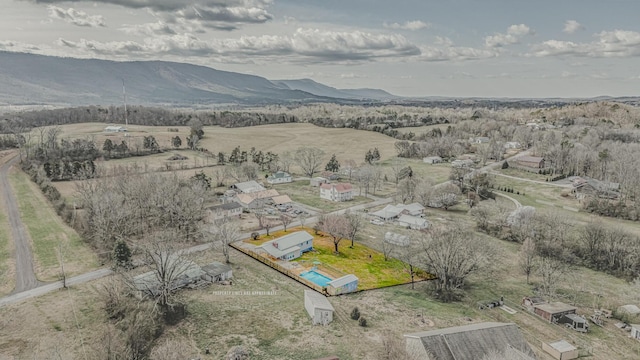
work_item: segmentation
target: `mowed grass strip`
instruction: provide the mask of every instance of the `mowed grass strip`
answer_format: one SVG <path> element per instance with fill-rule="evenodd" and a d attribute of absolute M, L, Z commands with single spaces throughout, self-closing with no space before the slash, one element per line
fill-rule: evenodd
<path fill-rule="evenodd" d="M 26 228 L 32 240 L 36 275 L 42 281 L 56 280 L 59 276 L 60 268 L 58 252 L 61 247 L 64 258 L 65 271 L 68 276 L 85 272 L 97 268 L 98 263 L 97 258 L 74 230 L 64 224 L 51 205 L 44 197 L 36 185 L 31 182 L 25 173 L 19 171 L 15 171 L 10 174 L 10 181 L 16 196 L 22 221 Z"/>
<path fill-rule="evenodd" d="M 14 262 L 13 258 L 11 254 L 13 247 L 9 240 L 10 229 L 9 228 L 7 216 L 5 215 L 4 211 L 0 211 L 0 295 L 8 294 L 12 290 L 15 283 L 15 279 L 13 266 Z"/>
<path fill-rule="evenodd" d="M 386 262 L 382 253 L 361 244 L 356 241 L 353 248 L 350 247 L 350 240 L 341 240 L 339 248 L 339 254 L 334 254 L 334 244 L 331 237 L 318 235 L 314 236 L 313 245 L 315 251 L 305 253 L 299 260 L 311 262 L 318 261 L 346 274 L 353 274 L 359 278 L 358 290 L 366 290 L 410 283 L 411 279 L 408 265 L 397 259 L 389 258 Z M 433 279 L 433 275 L 427 273 L 414 267 L 416 273 L 414 281 Z"/>

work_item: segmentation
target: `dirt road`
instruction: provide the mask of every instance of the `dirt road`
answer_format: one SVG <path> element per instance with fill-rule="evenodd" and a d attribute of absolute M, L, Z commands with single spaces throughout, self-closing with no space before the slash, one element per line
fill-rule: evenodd
<path fill-rule="evenodd" d="M 8 175 L 11 167 L 18 162 L 18 157 L 14 155 L 12 158 L 5 162 L 0 167 L 0 185 L 11 230 L 11 237 L 13 240 L 15 248 L 16 274 L 16 285 L 13 293 L 17 293 L 38 287 L 40 283 L 35 276 L 33 264 L 33 260 L 29 236 L 21 220 L 16 198 L 9 182 Z"/>

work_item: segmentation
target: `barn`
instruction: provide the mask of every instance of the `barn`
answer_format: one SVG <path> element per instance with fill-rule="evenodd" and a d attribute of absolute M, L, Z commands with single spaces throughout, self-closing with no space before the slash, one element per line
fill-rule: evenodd
<path fill-rule="evenodd" d="M 350 274 L 331 281 L 327 283 L 327 292 L 331 295 L 338 295 L 353 292 L 357 290 L 359 278 L 352 274 Z"/>
<path fill-rule="evenodd" d="M 327 325 L 332 322 L 334 309 L 328 300 L 325 296 L 312 290 L 304 290 L 304 300 L 305 308 L 312 320 L 313 325 Z"/>

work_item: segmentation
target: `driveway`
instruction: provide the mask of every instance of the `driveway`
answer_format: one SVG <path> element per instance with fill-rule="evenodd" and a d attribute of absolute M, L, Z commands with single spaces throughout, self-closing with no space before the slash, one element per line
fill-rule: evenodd
<path fill-rule="evenodd" d="M 37 279 L 34 271 L 30 237 L 22 223 L 16 198 L 8 178 L 10 168 L 18 162 L 18 158 L 15 154 L 13 157 L 0 166 L 0 185 L 5 207 L 11 230 L 11 237 L 13 240 L 15 248 L 16 274 L 16 285 L 13 293 L 17 293 L 38 287 L 40 283 Z"/>

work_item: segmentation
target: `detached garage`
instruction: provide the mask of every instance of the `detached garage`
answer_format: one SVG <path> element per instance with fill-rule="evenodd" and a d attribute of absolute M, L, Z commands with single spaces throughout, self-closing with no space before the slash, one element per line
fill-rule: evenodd
<path fill-rule="evenodd" d="M 311 290 L 304 290 L 304 297 L 305 307 L 308 313 L 312 320 L 313 325 L 327 325 L 332 322 L 333 315 L 334 309 L 330 303 L 324 295 L 320 294 L 315 291 Z"/>

